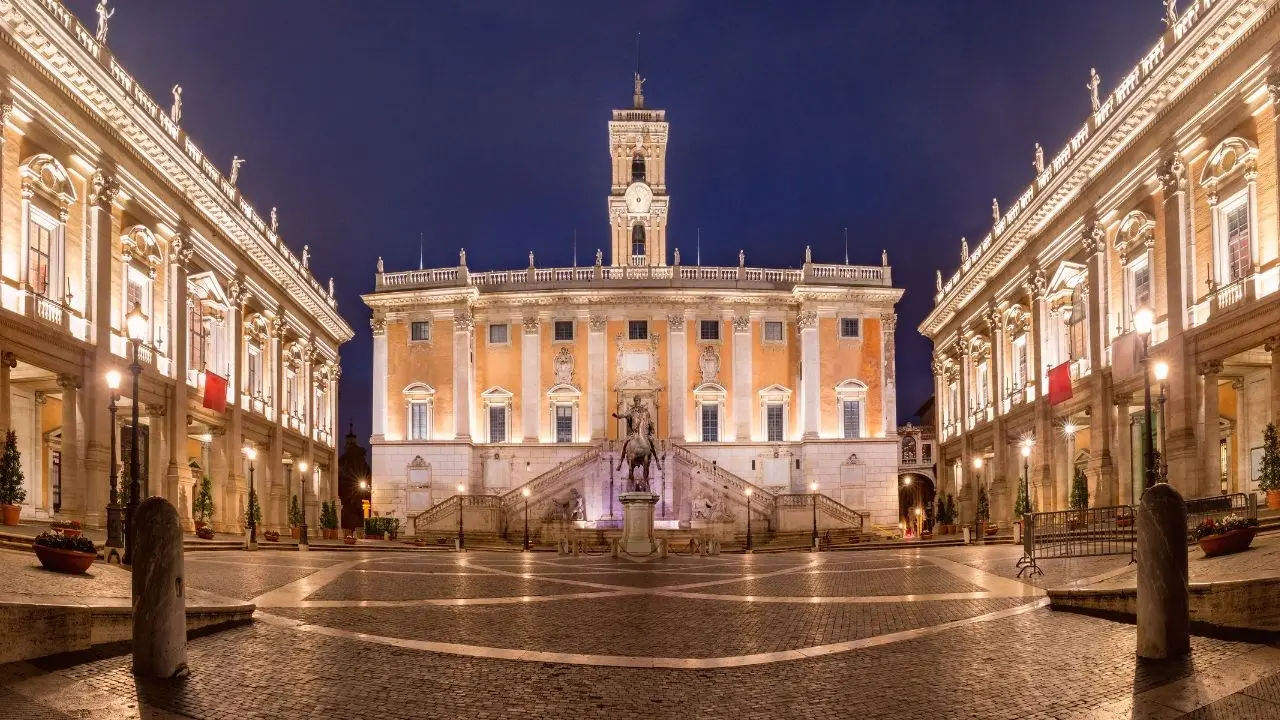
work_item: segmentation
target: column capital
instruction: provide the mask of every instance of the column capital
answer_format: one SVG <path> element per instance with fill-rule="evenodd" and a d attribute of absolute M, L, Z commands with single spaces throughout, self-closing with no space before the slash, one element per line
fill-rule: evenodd
<path fill-rule="evenodd" d="M 1197 366 L 1197 370 L 1200 375 L 1220 374 L 1223 368 L 1223 365 L 1221 361 L 1214 360 L 1202 362 Z"/>
<path fill-rule="evenodd" d="M 1091 257 L 1105 253 L 1106 247 L 1106 234 L 1102 224 L 1095 219 L 1092 219 L 1085 222 L 1082 231 L 1082 239 L 1083 245 L 1086 251 Z"/>
<path fill-rule="evenodd" d="M 797 313 L 795 321 L 798 333 L 808 330 L 812 330 L 817 328 L 817 314 L 813 311 L 802 311 Z"/>
<path fill-rule="evenodd" d="M 1275 352 L 1280 351 L 1280 335 L 1272 336 L 1266 339 L 1264 343 L 1264 349 L 1268 352 Z"/>
<path fill-rule="evenodd" d="M 17 363 L 16 354 L 12 352 L 5 351 L 5 352 L 0 353 L 0 367 L 10 369 L 15 368 Z"/>
<path fill-rule="evenodd" d="M 541 322 L 539 318 L 535 317 L 527 317 L 522 319 L 523 327 L 523 331 L 525 335 L 539 335 L 541 328 Z"/>
<path fill-rule="evenodd" d="M 735 315 L 732 320 L 735 334 L 744 334 L 750 332 L 750 319 L 749 315 Z"/>
<path fill-rule="evenodd" d="M 667 315 L 668 328 L 670 332 L 684 332 L 685 328 L 685 317 L 683 313 L 671 313 Z"/>
<path fill-rule="evenodd" d="M 1133 393 L 1114 393 L 1112 399 L 1112 405 L 1119 407 L 1133 406 Z"/>
<path fill-rule="evenodd" d="M 1186 165 L 1180 153 L 1175 150 L 1162 162 L 1157 174 L 1162 186 L 1165 196 L 1186 190 Z"/>
<path fill-rule="evenodd" d="M 1024 282 L 1024 287 L 1028 295 L 1032 298 L 1033 302 L 1043 300 L 1047 292 L 1047 280 L 1044 273 L 1041 269 L 1035 268 Z M 1035 310 L 1034 303 L 1032 309 Z"/>
<path fill-rule="evenodd" d="M 1266 77 L 1266 88 L 1274 107 L 1272 111 L 1280 115 L 1280 72 L 1273 72 Z"/>
<path fill-rule="evenodd" d="M 605 331 L 607 327 L 607 319 L 604 315 L 598 314 L 591 314 L 588 318 L 588 323 L 589 331 L 594 333 L 597 332 L 601 333 Z"/>
<path fill-rule="evenodd" d="M 90 205 L 97 207 L 105 211 L 108 210 L 120 192 L 120 187 L 115 175 L 100 169 L 94 172 L 91 181 Z"/>
<path fill-rule="evenodd" d="M 15 109 L 15 103 L 13 95 L 6 90 L 0 93 L 0 124 L 2 124 L 10 119 Z M 0 143 L 3 143 L 3 133 L 0 133 Z"/>
<path fill-rule="evenodd" d="M 475 323 L 475 316 L 469 311 L 455 313 L 453 320 L 455 333 L 469 333 L 474 331 Z"/>
<path fill-rule="evenodd" d="M 385 316 L 375 314 L 370 320 L 370 325 L 373 336 L 384 336 L 386 332 L 387 322 Z"/>
<path fill-rule="evenodd" d="M 81 378 L 76 375 L 63 373 L 57 376 L 57 385 L 65 390 L 73 390 L 81 387 Z"/>

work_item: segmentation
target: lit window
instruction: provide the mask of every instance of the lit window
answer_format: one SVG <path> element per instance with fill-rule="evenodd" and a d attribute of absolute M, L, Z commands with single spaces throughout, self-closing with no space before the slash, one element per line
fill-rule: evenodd
<path fill-rule="evenodd" d="M 409 440 L 429 440 L 431 431 L 430 424 L 431 413 L 429 401 L 411 401 L 409 417 Z"/>
<path fill-rule="evenodd" d="M 262 396 L 262 391 L 261 356 L 260 349 L 255 345 L 249 345 L 248 350 L 247 376 L 248 384 L 248 392 L 253 396 Z"/>
<path fill-rule="evenodd" d="M 770 403 L 766 405 L 766 440 L 772 442 L 780 442 L 784 440 L 784 405 L 781 403 Z"/>
<path fill-rule="evenodd" d="M 574 338 L 574 321 L 555 321 L 554 326 L 554 341 L 572 341 Z"/>
<path fill-rule="evenodd" d="M 862 404 L 860 400 L 845 400 L 841 402 L 842 420 L 842 437 L 845 439 L 856 439 L 861 437 L 861 406 Z"/>
<path fill-rule="evenodd" d="M 1088 345 L 1087 328 L 1087 310 L 1083 287 L 1084 283 L 1080 282 L 1072 289 L 1070 313 L 1066 318 L 1068 329 L 1069 360 L 1075 361 L 1086 357 Z"/>
<path fill-rule="evenodd" d="M 701 438 L 703 442 L 715 442 L 719 440 L 719 404 L 709 403 L 701 405 Z"/>
<path fill-rule="evenodd" d="M 720 340 L 720 322 L 716 320 L 701 320 L 699 324 L 699 336 L 700 340 L 709 341 L 716 341 Z"/>
<path fill-rule="evenodd" d="M 29 242 L 27 277 L 28 283 L 35 294 L 61 302 L 62 298 L 58 297 L 57 290 L 60 286 L 61 273 L 58 268 L 61 255 L 60 248 L 61 224 L 52 217 L 31 207 L 28 226 Z"/>
<path fill-rule="evenodd" d="M 488 327 L 488 340 L 489 344 L 505 344 L 509 343 L 509 325 L 505 324 L 490 324 Z"/>
<path fill-rule="evenodd" d="M 648 332 L 647 321 L 643 320 L 633 320 L 628 322 L 628 338 L 632 340 L 647 340 L 649 336 Z"/>
<path fill-rule="evenodd" d="M 573 441 L 573 406 L 569 405 L 555 405 L 555 442 L 560 443 L 568 443 Z"/>
<path fill-rule="evenodd" d="M 1014 389 L 1022 389 L 1026 384 L 1026 363 L 1027 359 L 1026 346 L 1026 335 L 1024 334 L 1014 339 L 1011 345 L 1012 355 L 1012 384 Z"/>
<path fill-rule="evenodd" d="M 764 338 L 765 342 L 782 342 L 784 338 L 784 323 L 780 321 L 764 321 Z"/>
<path fill-rule="evenodd" d="M 411 341 L 426 341 L 430 340 L 430 323 L 426 321 L 413 321 L 410 327 L 410 337 Z"/>
<path fill-rule="evenodd" d="M 840 338 L 855 338 L 859 337 L 860 323 L 858 318 L 846 317 L 840 319 Z"/>
<path fill-rule="evenodd" d="M 1131 303 L 1131 312 L 1139 308 L 1153 308 L 1151 293 L 1151 278 L 1149 262 L 1145 253 L 1133 263 L 1128 268 Z"/>
<path fill-rule="evenodd" d="M 489 407 L 489 441 L 492 443 L 501 443 L 507 441 L 507 406 L 504 404 L 496 404 Z"/>
<path fill-rule="evenodd" d="M 1252 262 L 1250 250 L 1250 228 L 1249 207 L 1247 195 L 1242 193 L 1240 197 L 1223 209 L 1223 224 L 1225 232 L 1225 241 L 1227 274 L 1226 283 L 1234 282 L 1248 276 L 1252 270 Z"/>

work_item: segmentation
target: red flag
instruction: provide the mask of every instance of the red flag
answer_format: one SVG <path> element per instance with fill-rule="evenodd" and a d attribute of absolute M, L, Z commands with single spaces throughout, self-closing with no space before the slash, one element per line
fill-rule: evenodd
<path fill-rule="evenodd" d="M 1070 373 L 1070 362 L 1065 362 L 1049 370 L 1049 385 L 1048 398 L 1050 405 L 1056 405 L 1072 398 L 1072 383 Z"/>
<path fill-rule="evenodd" d="M 203 400 L 203 407 L 219 412 L 224 412 L 226 408 L 227 387 L 228 383 L 227 379 L 206 370 L 205 375 L 205 386 Z"/>

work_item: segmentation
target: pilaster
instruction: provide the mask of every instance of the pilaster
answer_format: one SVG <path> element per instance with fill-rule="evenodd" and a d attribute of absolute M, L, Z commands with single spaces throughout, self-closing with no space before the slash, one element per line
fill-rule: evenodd
<path fill-rule="evenodd" d="M 373 376 L 372 395 L 372 439 L 376 442 L 384 439 L 386 429 L 388 382 L 388 362 L 386 329 L 387 323 L 385 317 L 376 313 L 370 322 L 373 340 L 372 371 Z M 455 342 L 459 336 L 455 331 Z M 458 409 L 455 404 L 455 414 Z M 457 428 L 455 420 L 455 435 Z"/>
<path fill-rule="evenodd" d="M 802 438 L 806 440 L 818 439 L 820 435 L 820 389 L 819 338 L 817 316 L 814 311 L 801 311 L 796 318 L 796 325 L 800 339 L 801 347 L 802 400 L 803 406 Z"/>
<path fill-rule="evenodd" d="M 1219 360 L 1200 363 L 1198 370 L 1203 377 L 1202 401 L 1203 405 L 1203 429 L 1201 447 L 1202 470 L 1197 481 L 1192 478 L 1170 478 L 1171 483 L 1187 498 L 1201 497 L 1219 494 L 1221 478 L 1220 442 L 1218 425 L 1220 418 L 1219 395 L 1218 383 L 1223 364 Z"/>
<path fill-rule="evenodd" d="M 738 441 L 752 440 L 751 427 L 752 412 L 759 404 L 752 399 L 752 350 L 751 346 L 752 328 L 751 318 L 745 314 L 740 314 L 733 317 L 733 412 L 735 433 L 734 438 Z"/>
<path fill-rule="evenodd" d="M 473 376 L 472 359 L 472 348 L 474 329 L 474 316 L 467 310 L 454 315 L 454 346 L 453 380 L 455 435 L 455 440 L 471 440 L 472 394 L 471 384 Z M 385 369 L 385 345 L 383 353 Z M 385 370 L 383 383 L 385 391 Z"/>
<path fill-rule="evenodd" d="M 605 316 L 593 314 L 588 318 L 588 412 L 590 416 L 591 438 L 593 442 L 603 441 L 607 437 L 606 420 L 606 350 L 605 335 L 607 323 Z"/>
<path fill-rule="evenodd" d="M 688 394 L 686 354 L 687 350 L 686 327 L 686 319 L 683 313 L 671 313 L 667 317 L 669 334 L 668 349 L 668 377 L 669 435 L 676 442 L 685 442 L 685 427 L 686 399 Z"/>
<path fill-rule="evenodd" d="M 78 403 L 77 392 L 81 384 L 81 377 L 62 373 L 56 379 L 62 391 L 62 422 L 61 481 L 62 491 L 61 512 L 74 518 L 83 518 L 85 510 L 86 492 L 82 475 L 80 471 L 83 459 L 78 433 Z"/>
<path fill-rule="evenodd" d="M 540 393 L 541 322 L 535 316 L 523 320 L 523 336 L 521 346 L 521 379 L 522 383 L 521 400 L 523 443 L 534 444 L 540 442 L 541 392 Z"/>

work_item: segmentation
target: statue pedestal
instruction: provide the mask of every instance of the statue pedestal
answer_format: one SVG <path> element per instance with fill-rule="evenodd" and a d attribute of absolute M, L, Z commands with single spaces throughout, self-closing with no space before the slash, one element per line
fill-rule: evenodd
<path fill-rule="evenodd" d="M 655 507 L 659 499 L 657 495 L 650 492 L 629 492 L 619 494 L 618 499 L 623 506 L 624 516 L 621 550 L 628 555 L 637 556 L 647 556 L 655 551 L 654 536 L 654 521 Z"/>

